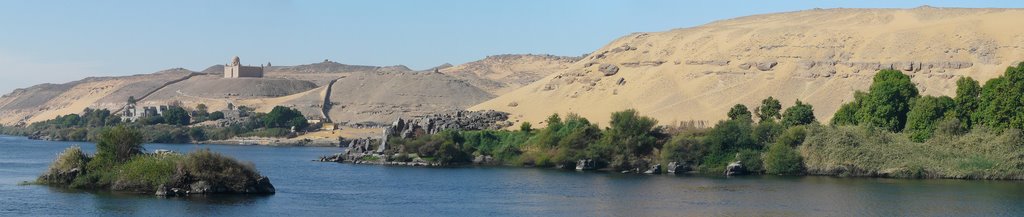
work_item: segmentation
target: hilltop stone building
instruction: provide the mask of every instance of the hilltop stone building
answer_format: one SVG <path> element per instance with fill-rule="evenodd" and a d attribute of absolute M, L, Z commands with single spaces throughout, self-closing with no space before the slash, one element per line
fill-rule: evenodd
<path fill-rule="evenodd" d="M 239 78 L 246 77 L 255 78 L 259 78 L 263 77 L 264 71 L 264 66 L 257 67 L 253 66 L 241 66 L 239 57 L 235 56 L 229 64 L 225 65 L 224 70 L 224 78 Z"/>

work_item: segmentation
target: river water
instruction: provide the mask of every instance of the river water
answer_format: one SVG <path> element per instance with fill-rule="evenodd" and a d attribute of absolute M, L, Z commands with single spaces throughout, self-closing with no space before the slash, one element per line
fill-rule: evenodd
<path fill-rule="evenodd" d="M 229 196 L 178 198 L 162 198 L 146 195 L 75 191 L 36 185 L 18 185 L 23 181 L 34 180 L 61 150 L 76 143 L 89 153 L 95 149 L 92 143 L 37 141 L 17 137 L 0 136 L 0 216 L 356 216 L 733 216 L 1024 216 L 1024 182 L 1008 181 L 918 180 L 815 177 L 787 177 L 757 176 L 733 178 L 699 176 L 629 175 L 606 173 L 586 173 L 548 169 L 524 168 L 412 168 L 313 162 L 319 156 L 338 152 L 338 148 L 163 144 L 145 144 L 147 150 L 166 149 L 183 152 L 205 147 L 253 163 L 277 187 L 277 194 L 269 196 Z"/>

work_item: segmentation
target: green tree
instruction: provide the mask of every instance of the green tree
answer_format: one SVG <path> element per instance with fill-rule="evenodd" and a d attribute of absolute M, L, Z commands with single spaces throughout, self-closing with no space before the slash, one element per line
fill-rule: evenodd
<path fill-rule="evenodd" d="M 785 129 L 783 125 L 771 120 L 759 122 L 753 129 L 753 137 L 756 139 L 757 143 L 764 145 L 773 143 L 780 134 L 782 134 Z"/>
<path fill-rule="evenodd" d="M 979 84 L 979 82 L 969 77 L 963 77 L 957 80 L 957 85 L 956 96 L 954 99 L 955 104 L 954 117 L 960 121 L 960 126 L 968 129 L 972 129 L 975 121 L 973 116 L 977 112 L 979 105 L 979 98 L 982 89 Z"/>
<path fill-rule="evenodd" d="M 220 111 L 216 111 L 209 114 L 209 120 L 219 120 L 224 118 L 224 113 Z"/>
<path fill-rule="evenodd" d="M 922 142 L 931 137 L 936 128 L 937 123 L 948 116 L 952 116 L 955 105 L 954 99 L 944 96 L 939 97 L 929 96 L 924 96 L 914 101 L 913 106 L 908 115 L 907 125 L 905 131 L 909 133 L 911 139 L 917 142 Z"/>
<path fill-rule="evenodd" d="M 802 158 L 796 150 L 790 146 L 782 143 L 775 143 L 770 146 L 763 156 L 763 165 L 767 174 L 780 175 L 796 175 L 802 173 L 803 167 Z"/>
<path fill-rule="evenodd" d="M 663 165 L 666 165 L 670 162 L 679 162 L 688 165 L 695 165 L 700 162 L 700 155 L 705 151 L 701 149 L 705 147 L 700 140 L 690 135 L 677 135 L 672 137 L 669 141 L 664 144 L 661 150 L 661 156 Z"/>
<path fill-rule="evenodd" d="M 805 126 L 795 126 L 789 128 L 780 136 L 776 139 L 776 143 L 786 144 L 791 147 L 797 147 L 803 143 L 807 135 L 807 131 Z"/>
<path fill-rule="evenodd" d="M 611 119 L 609 128 L 605 130 L 600 142 L 602 146 L 607 148 L 615 154 L 609 160 L 612 165 L 618 169 L 631 168 L 639 166 L 641 156 L 647 156 L 656 146 L 659 132 L 655 128 L 657 121 L 651 117 L 640 116 L 636 110 L 629 109 L 627 110 L 613 113 Z"/>
<path fill-rule="evenodd" d="M 203 104 L 198 104 L 195 109 L 197 113 L 198 112 L 203 113 L 207 113 L 208 111 L 208 109 L 207 105 Z"/>
<path fill-rule="evenodd" d="M 562 123 L 560 116 L 556 113 L 550 116 L 546 119 L 547 127 L 554 131 L 558 131 L 561 126 L 561 121 Z"/>
<path fill-rule="evenodd" d="M 523 122 L 520 126 L 520 131 L 525 132 L 530 132 L 532 130 L 532 126 L 530 122 Z"/>
<path fill-rule="evenodd" d="M 762 100 L 762 105 L 758 107 L 755 111 L 759 119 L 759 122 L 762 122 L 770 120 L 777 120 L 781 118 L 781 111 L 782 107 L 779 101 L 771 97 Z"/>
<path fill-rule="evenodd" d="M 297 110 L 282 106 L 275 106 L 271 112 L 266 114 L 263 118 L 264 123 L 265 127 L 270 128 L 287 128 L 294 127 L 297 129 L 303 129 L 307 127 L 308 123 L 302 113 Z"/>
<path fill-rule="evenodd" d="M 96 158 L 108 160 L 115 163 L 122 163 L 128 160 L 133 156 L 141 153 L 145 150 L 142 145 L 143 139 L 142 133 L 137 129 L 128 127 L 124 125 L 120 125 L 110 128 L 104 129 L 100 134 L 96 145 L 97 147 Z"/>
<path fill-rule="evenodd" d="M 813 106 L 809 104 L 805 104 L 798 100 L 795 103 L 795 105 L 786 109 L 783 115 L 783 119 L 782 124 L 787 127 L 799 125 L 803 125 L 812 123 L 816 121 L 816 118 L 814 114 Z"/>
<path fill-rule="evenodd" d="M 164 123 L 172 125 L 180 125 L 178 126 L 189 125 L 191 122 L 191 118 L 186 110 L 180 107 L 175 106 L 171 106 L 165 111 L 164 111 L 162 115 L 164 119 Z"/>
<path fill-rule="evenodd" d="M 207 137 L 205 131 L 201 128 L 195 127 L 193 127 L 189 129 L 189 137 L 190 137 L 192 141 L 203 141 L 207 140 Z"/>
<path fill-rule="evenodd" d="M 859 117 L 857 116 L 862 105 L 867 97 L 867 93 L 859 91 L 854 92 L 854 100 L 848 103 L 842 105 L 834 115 L 830 122 L 833 125 L 859 125 Z"/>
<path fill-rule="evenodd" d="M 752 126 L 750 122 L 741 120 L 720 121 L 714 128 L 712 128 L 704 138 L 704 143 L 707 147 L 707 155 L 719 155 L 732 153 L 741 149 L 759 149 L 761 148 L 752 134 Z"/>
<path fill-rule="evenodd" d="M 1004 75 L 987 81 L 982 89 L 980 97 L 980 101 L 976 116 L 971 119 L 986 126 L 999 130 L 1009 128 L 1024 129 L 1024 100 L 1024 67 L 1024 61 L 1016 67 L 1009 67 L 1006 71 Z"/>
<path fill-rule="evenodd" d="M 735 104 L 730 110 L 727 114 L 730 120 L 743 120 L 752 121 L 752 116 L 749 110 L 745 105 L 741 104 Z"/>
<path fill-rule="evenodd" d="M 858 119 L 860 124 L 866 124 L 888 130 L 894 132 L 901 132 L 905 126 L 907 114 L 909 112 L 911 101 L 918 96 L 918 90 L 908 76 L 897 70 L 881 70 L 874 76 L 872 84 L 866 97 L 858 110 Z"/>

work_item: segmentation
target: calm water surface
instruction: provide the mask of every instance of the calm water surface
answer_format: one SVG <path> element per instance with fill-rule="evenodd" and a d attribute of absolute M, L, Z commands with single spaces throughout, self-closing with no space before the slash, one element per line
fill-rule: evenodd
<path fill-rule="evenodd" d="M 23 181 L 34 180 L 62 149 L 77 143 L 90 153 L 95 147 L 90 143 L 35 141 L 19 137 L 0 136 L 0 215 L 5 216 L 284 216 L 752 216 L 1024 216 L 1024 182 L 1002 181 L 914 180 L 808 177 L 754 177 L 732 178 L 681 176 L 644 176 L 601 173 L 583 173 L 544 169 L 514 168 L 406 168 L 312 162 L 316 157 L 340 151 L 336 148 L 232 146 L 220 145 L 146 144 L 147 150 L 164 149 L 186 152 L 200 148 L 208 148 L 255 164 L 262 174 L 270 177 L 279 192 L 271 196 L 228 196 L 167 199 L 144 195 L 73 191 L 35 185 L 17 185 Z"/>

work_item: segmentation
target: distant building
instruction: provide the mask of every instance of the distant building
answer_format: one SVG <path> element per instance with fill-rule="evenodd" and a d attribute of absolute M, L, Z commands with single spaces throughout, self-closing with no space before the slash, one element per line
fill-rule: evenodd
<path fill-rule="evenodd" d="M 137 105 L 134 103 L 129 103 L 122 109 L 121 114 L 121 118 L 122 122 L 134 122 L 142 118 L 154 116 L 159 116 L 163 114 L 163 112 L 169 109 L 169 106 L 164 105 L 156 106 L 142 107 L 142 111 L 139 111 Z"/>
<path fill-rule="evenodd" d="M 122 108 L 121 121 L 124 122 L 133 122 L 139 119 L 141 116 L 138 112 L 137 108 L 136 107 L 136 103 L 132 102 L 130 103 L 125 105 L 123 109 Z"/>
<path fill-rule="evenodd" d="M 242 66 L 240 63 L 240 58 L 236 56 L 232 58 L 232 62 L 224 66 L 224 78 L 240 78 L 244 77 L 259 78 L 263 77 L 264 71 L 264 67 L 246 66 Z"/>

